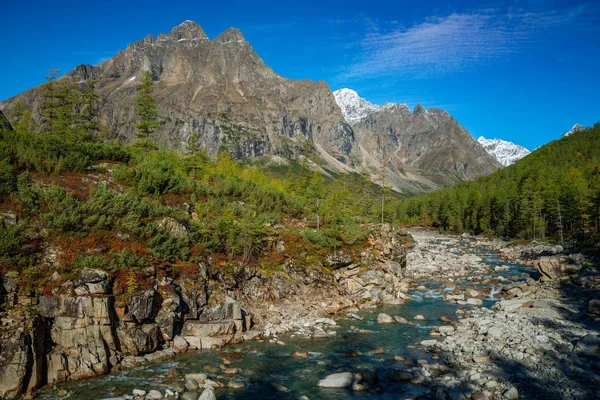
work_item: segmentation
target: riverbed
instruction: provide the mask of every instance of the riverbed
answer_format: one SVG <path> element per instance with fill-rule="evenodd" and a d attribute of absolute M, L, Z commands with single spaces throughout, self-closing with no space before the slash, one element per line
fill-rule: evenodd
<path fill-rule="evenodd" d="M 431 332 L 441 325 L 449 326 L 449 320 L 459 320 L 461 311 L 478 306 L 446 301 L 442 297 L 456 286 L 479 291 L 484 307 L 491 307 L 495 302 L 494 295 L 501 286 L 514 281 L 527 279 L 531 271 L 519 264 L 511 264 L 500 260 L 490 248 L 469 240 L 417 234 L 417 252 L 421 252 L 420 262 L 434 264 L 436 259 L 448 259 L 448 263 L 439 266 L 429 265 L 435 273 L 415 273 L 415 281 L 411 286 L 408 300 L 402 305 L 388 305 L 348 313 L 342 312 L 334 318 L 335 324 L 328 327 L 329 339 L 309 339 L 280 334 L 275 344 L 267 340 L 250 341 L 218 351 L 199 351 L 178 356 L 171 361 L 123 371 L 84 381 L 69 382 L 44 389 L 39 398 L 48 399 L 68 398 L 74 400 L 114 398 L 129 395 L 136 389 L 179 392 L 185 386 L 184 374 L 205 372 L 212 380 L 223 383 L 225 387 L 215 390 L 218 399 L 297 399 L 304 395 L 311 399 L 385 399 L 410 398 L 428 391 L 425 385 L 406 379 L 405 371 L 415 367 L 427 366 L 427 370 L 447 368 L 436 353 L 419 344 L 422 340 L 432 339 Z M 316 383 L 330 373 L 368 371 L 378 380 L 363 391 L 319 388 Z M 377 324 L 377 317 L 381 313 L 403 318 L 410 323 Z M 467 273 L 454 273 L 452 262 L 462 257 L 463 264 L 459 267 Z M 296 358 L 291 355 L 298 350 L 309 352 L 309 358 Z M 231 388 L 226 385 L 231 381 L 243 384 L 243 388 Z M 58 397 L 59 391 L 66 391 L 66 397 Z M 469 263 L 477 268 L 469 269 Z M 423 320 L 414 318 L 423 315 Z M 407 269 L 410 276 L 411 265 Z"/>

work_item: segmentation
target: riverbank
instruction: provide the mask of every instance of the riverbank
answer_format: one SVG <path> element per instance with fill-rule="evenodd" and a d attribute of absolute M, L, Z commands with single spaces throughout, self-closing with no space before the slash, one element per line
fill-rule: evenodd
<path fill-rule="evenodd" d="M 286 297 L 279 302 L 257 302 L 252 305 L 261 311 L 261 322 L 244 333 L 246 341 L 240 344 L 230 343 L 225 352 L 186 349 L 175 358 L 167 354 L 168 361 L 150 360 L 152 353 L 140 364 L 105 377 L 59 385 L 55 390 L 41 391 L 44 399 L 70 398 L 79 399 L 116 397 L 123 400 L 146 391 L 136 398 L 201 398 L 203 391 L 220 399 L 249 398 L 306 398 L 339 397 L 489 399 L 534 398 L 595 398 L 598 381 L 597 343 L 593 339 L 598 333 L 595 314 L 588 312 L 589 300 L 595 293 L 593 270 L 556 281 L 539 281 L 534 259 L 523 260 L 528 266 L 508 261 L 499 256 L 507 244 L 483 239 L 446 236 L 427 230 L 414 229 L 410 232 L 416 241 L 399 278 L 391 281 L 394 291 L 387 291 L 378 278 L 337 258 L 340 268 L 334 269 L 336 290 L 316 294 L 300 296 L 300 302 Z M 316 386 L 329 375 L 339 373 L 348 379 L 335 380 L 338 389 Z M 386 282 L 385 270 L 380 269 L 382 279 Z M 380 258 L 381 266 L 386 265 L 386 258 Z M 393 304 L 381 305 L 384 299 Z M 587 285 L 584 291 L 578 282 Z M 521 253 L 512 248 L 511 254 Z"/>
<path fill-rule="evenodd" d="M 212 350 L 250 340 L 267 340 L 279 343 L 278 335 L 294 330 L 300 337 L 325 338 L 335 334 L 331 327 L 335 323 L 325 317 L 346 309 L 357 309 L 384 303 L 401 303 L 402 284 L 406 254 L 412 243 L 410 236 L 388 225 L 373 225 L 369 236 L 352 248 L 337 249 L 331 254 L 322 254 L 318 259 L 308 255 L 296 254 L 298 244 L 292 241 L 274 240 L 267 247 L 277 252 L 283 262 L 265 269 L 232 263 L 230 270 L 223 272 L 208 262 L 184 266 L 175 277 L 151 267 L 139 271 L 150 287 L 140 288 L 139 282 L 128 280 L 131 291 L 118 297 L 114 289 L 119 279 L 100 269 L 85 268 L 63 276 L 56 272 L 40 296 L 21 289 L 22 281 L 14 276 L 3 276 L 0 293 L 2 324 L 0 331 L 0 398 L 12 399 L 31 395 L 40 387 L 101 376 L 170 359 L 177 354 L 200 350 Z"/>
<path fill-rule="evenodd" d="M 430 347 L 430 351 L 440 356 L 453 371 L 440 377 L 432 384 L 432 389 L 439 388 L 449 393 L 451 398 L 506 399 L 526 398 L 567 399 L 600 398 L 600 319 L 593 299 L 598 299 L 600 275 L 596 266 L 589 264 L 558 269 L 572 272 L 553 280 L 543 273 L 549 262 L 548 257 L 572 258 L 584 261 L 580 256 L 547 255 L 556 250 L 556 246 L 535 245 L 528 247 L 474 238 L 448 238 L 425 231 L 412 232 L 417 244 L 415 251 L 424 243 L 433 243 L 434 252 L 439 243 L 451 243 L 455 248 L 462 240 L 493 247 L 498 253 L 511 260 L 538 267 L 540 280 L 528 279 L 521 282 L 500 285 L 497 281 L 489 280 L 485 283 L 497 288 L 497 297 L 502 298 L 491 309 L 477 308 L 462 310 L 458 321 L 452 324 L 453 329 L 443 330 L 443 338 Z M 463 276 L 464 272 L 478 274 L 481 270 L 478 260 L 473 257 L 467 260 L 448 255 L 436 266 L 437 256 L 423 256 L 418 253 L 409 257 L 408 269 L 421 268 L 424 260 L 430 265 L 427 273 L 445 276 Z M 455 267 L 444 271 L 448 262 Z M 412 257 L 421 263 L 411 263 Z M 454 299 L 450 293 L 446 298 Z"/>

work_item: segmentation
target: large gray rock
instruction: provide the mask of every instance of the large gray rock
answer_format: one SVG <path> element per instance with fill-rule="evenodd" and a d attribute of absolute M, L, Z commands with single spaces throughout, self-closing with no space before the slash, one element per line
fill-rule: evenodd
<path fill-rule="evenodd" d="M 214 322 L 205 322 L 188 320 L 184 324 L 182 332 L 182 336 L 209 337 L 234 334 L 236 331 L 234 320 Z"/>
<path fill-rule="evenodd" d="M 128 308 L 127 317 L 139 323 L 141 323 L 149 319 L 152 314 L 154 306 L 155 300 L 155 290 L 148 290 L 142 294 L 133 296 L 130 300 L 128 304 Z"/>
<path fill-rule="evenodd" d="M 545 256 L 540 258 L 537 264 L 538 269 L 542 276 L 542 280 L 555 280 L 575 273 L 582 269 L 580 265 L 570 263 L 571 260 L 567 257 L 561 256 Z"/>
<path fill-rule="evenodd" d="M 356 383 L 355 374 L 348 372 L 343 372 L 339 373 L 335 373 L 327 376 L 316 384 L 320 387 L 329 388 L 351 388 L 354 383 Z"/>
<path fill-rule="evenodd" d="M 117 328 L 117 333 L 121 347 L 122 352 L 126 355 L 142 355 L 153 352 L 157 350 L 160 342 L 160 330 L 156 324 L 146 324 L 139 326 L 127 326 Z"/>
<path fill-rule="evenodd" d="M 578 340 L 577 344 L 575 346 L 575 352 L 586 355 L 600 355 L 600 336 L 591 334 L 588 334 Z"/>
<path fill-rule="evenodd" d="M 384 324 L 393 323 L 394 321 L 394 319 L 390 316 L 384 313 L 380 313 L 377 318 L 377 323 L 380 324 Z"/>
<path fill-rule="evenodd" d="M 110 278 L 107 272 L 98 269 L 94 269 L 84 268 L 80 274 L 79 283 L 81 287 L 85 287 L 88 293 L 93 294 L 109 294 L 112 290 L 112 286 Z"/>
<path fill-rule="evenodd" d="M 208 388 L 204 390 L 198 399 L 199 400 L 216 400 L 216 397 L 213 389 L 212 388 Z"/>
<path fill-rule="evenodd" d="M 22 334 L 0 342 L 0 398 L 7 399 L 16 399 L 23 393 L 26 388 L 27 371 L 32 367 L 30 362 L 31 352 L 30 344 L 31 338 L 27 335 Z"/>
<path fill-rule="evenodd" d="M 240 306 L 237 302 L 233 300 L 228 298 L 224 304 L 217 304 L 204 311 L 200 317 L 200 321 L 208 322 L 212 321 L 229 320 L 242 320 L 242 314 Z"/>

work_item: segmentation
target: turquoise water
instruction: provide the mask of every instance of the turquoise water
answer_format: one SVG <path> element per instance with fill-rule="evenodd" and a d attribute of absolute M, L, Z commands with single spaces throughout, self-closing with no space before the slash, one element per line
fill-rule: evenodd
<path fill-rule="evenodd" d="M 230 361 L 228 366 L 242 369 L 234 378 L 241 380 L 247 386 L 243 389 L 222 388 L 216 391 L 218 399 L 297 399 L 304 394 L 311 399 L 400 399 L 403 394 L 420 393 L 424 388 L 395 380 L 399 372 L 416 365 L 416 360 L 426 360 L 430 363 L 441 362 L 432 359 L 432 355 L 414 345 L 422 340 L 430 339 L 429 332 L 439 325 L 445 325 L 438 319 L 443 315 L 456 319 L 455 310 L 466 307 L 442 301 L 443 287 L 439 282 L 426 281 L 427 291 L 414 291 L 410 293 L 412 299 L 399 306 L 384 306 L 358 312 L 365 320 L 359 321 L 341 316 L 336 319 L 337 327 L 331 328 L 338 333 L 329 339 L 303 339 L 282 335 L 278 338 L 286 345 L 273 344 L 266 342 L 249 342 L 225 348 L 223 352 L 211 351 L 201 351 L 179 356 L 171 362 L 156 364 L 88 380 L 62 384 L 57 387 L 71 392 L 69 398 L 75 400 L 99 399 L 130 394 L 134 388 L 146 390 L 157 389 L 164 393 L 165 389 L 184 385 L 183 373 L 206 372 L 206 367 L 219 371 L 215 373 L 208 372 L 210 379 L 227 382 L 232 376 L 220 373 L 224 358 Z M 334 389 L 323 389 L 316 386 L 318 380 L 331 373 L 346 371 L 372 371 L 380 378 L 378 388 L 360 392 Z M 471 247 L 468 243 L 461 243 L 458 247 L 449 250 L 461 254 L 468 252 L 481 256 L 490 267 L 490 273 L 486 278 L 502 276 L 508 279 L 524 279 L 528 272 L 522 265 L 500 262 L 489 249 Z M 396 323 L 379 325 L 375 322 L 380 312 L 401 316 L 415 323 L 410 325 Z M 479 277 L 465 277 L 457 282 L 457 286 L 489 290 L 490 285 L 481 283 Z M 295 350 L 308 350 L 311 356 L 308 360 L 290 357 Z M 56 399 L 55 391 L 50 388 L 41 393 L 43 399 Z M 174 378 L 167 378 L 167 371 L 174 366 L 181 374 Z M 510 265 L 509 271 L 493 272 L 491 266 Z M 414 321 L 413 317 L 420 314 L 425 317 L 426 321 Z M 383 354 L 372 354 L 368 352 L 377 349 L 384 349 Z M 493 299 L 485 299 L 485 307 L 494 303 Z M 394 356 L 403 356 L 405 361 L 396 361 Z"/>

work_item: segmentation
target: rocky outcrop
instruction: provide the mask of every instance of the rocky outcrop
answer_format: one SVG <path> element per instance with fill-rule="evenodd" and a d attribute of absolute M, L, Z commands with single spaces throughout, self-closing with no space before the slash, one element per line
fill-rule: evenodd
<path fill-rule="evenodd" d="M 399 303 L 403 301 L 399 294 L 408 292 L 408 286 L 402 280 L 406 266 L 406 260 L 407 248 L 413 247 L 412 239 L 387 224 L 377 226 L 375 231 L 369 239 L 370 248 L 361 252 L 359 261 L 340 268 L 334 271 L 335 280 L 349 298 L 359 301 L 371 300 L 375 299 L 384 303 Z"/>
<path fill-rule="evenodd" d="M 376 106 L 359 97 L 353 90 L 342 89 L 333 93 L 347 121 L 351 124 L 356 136 L 356 163 L 362 169 L 369 172 L 375 181 L 381 181 L 381 171 L 385 168 L 387 184 L 391 184 L 397 191 L 412 192 L 420 192 L 444 187 L 461 180 L 468 180 L 494 172 L 502 166 L 469 133 L 466 129 L 444 110 L 432 108 L 426 110 L 418 104 L 412 112 L 406 104 L 387 103 L 382 106 Z"/>
<path fill-rule="evenodd" d="M 265 338 L 293 329 L 303 330 L 308 337 L 323 338 L 336 333 L 329 330 L 336 322 L 322 316 L 353 306 L 400 300 L 400 291 L 404 289 L 403 274 L 407 252 L 411 245 L 410 237 L 387 225 L 374 227 L 366 247 L 358 254 L 338 253 L 327 258 L 330 268 L 313 268 L 287 261 L 282 267 L 282 274 L 268 274 L 240 265 L 230 276 L 210 275 L 206 265 L 200 263 L 196 269 L 175 279 L 165 276 L 154 276 L 152 288 L 132 294 L 120 293 L 110 274 L 98 269 L 82 269 L 76 279 L 61 281 L 60 274 L 53 274 L 53 289 L 38 298 L 20 294 L 16 283 L 7 277 L 3 277 L 2 304 L 2 329 L 0 333 L 0 398 L 12 399 L 47 384 L 93 377 L 123 368 L 133 367 L 174 357 L 176 353 L 197 349 L 210 349 L 245 340 Z"/>
<path fill-rule="evenodd" d="M 542 280 L 555 280 L 566 276 L 575 274 L 581 270 L 581 264 L 576 263 L 579 260 L 566 256 L 542 256 L 537 262 L 538 269 L 542 276 Z"/>

